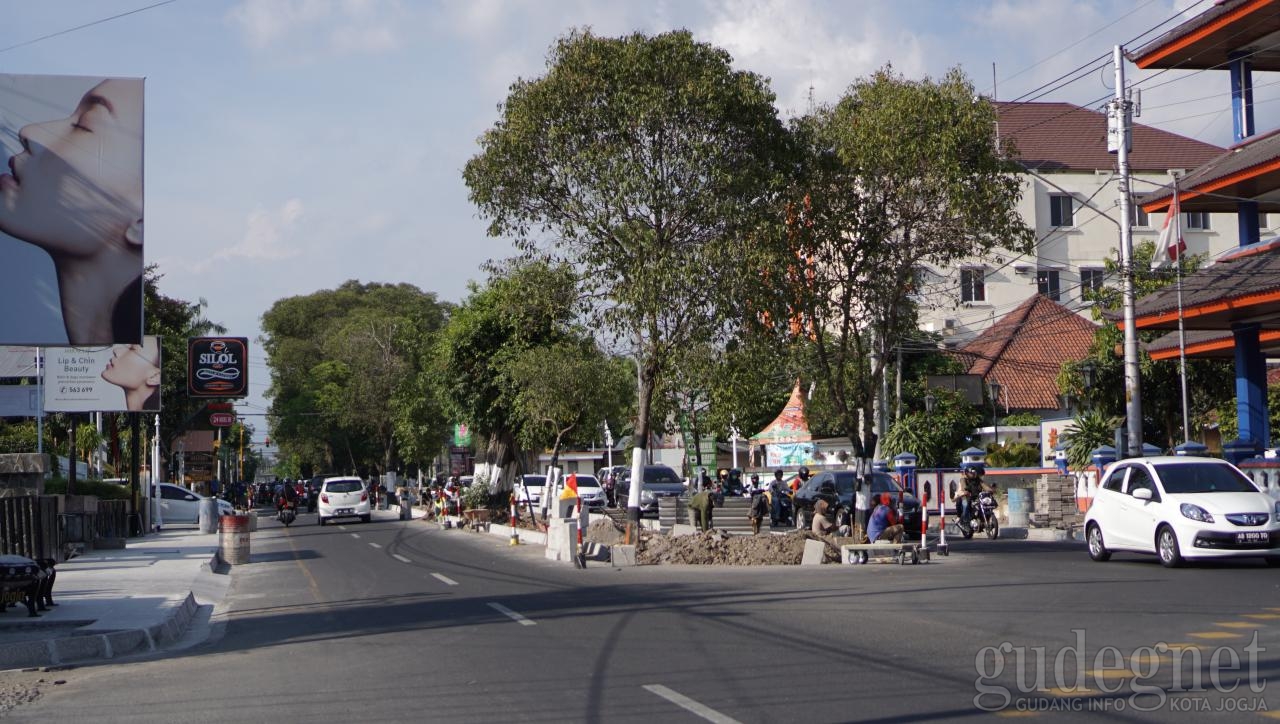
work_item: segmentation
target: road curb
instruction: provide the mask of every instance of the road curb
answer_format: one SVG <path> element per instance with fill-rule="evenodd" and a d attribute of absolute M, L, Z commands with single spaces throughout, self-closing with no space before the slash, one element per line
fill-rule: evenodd
<path fill-rule="evenodd" d="M 167 607 L 158 623 L 142 628 L 98 632 L 90 630 L 68 636 L 0 645 L 0 671 L 11 669 L 63 665 L 157 651 L 162 646 L 174 642 L 185 634 L 200 606 L 193 591 L 188 591 L 179 605 Z M 209 560 L 201 563 L 201 571 L 212 571 L 218 567 L 219 556 L 216 550 Z"/>

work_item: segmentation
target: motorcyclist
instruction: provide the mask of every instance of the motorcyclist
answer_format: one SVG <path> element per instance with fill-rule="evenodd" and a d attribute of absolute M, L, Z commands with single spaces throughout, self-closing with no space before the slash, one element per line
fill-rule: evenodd
<path fill-rule="evenodd" d="M 295 487 L 287 482 L 282 487 L 282 489 L 276 505 L 278 514 L 286 505 L 293 505 L 296 509 L 297 499 L 297 492 Z"/>
<path fill-rule="evenodd" d="M 771 509 L 771 525 L 776 526 L 781 524 L 783 516 L 783 497 L 787 495 L 787 490 L 783 481 L 784 471 L 780 468 L 775 470 L 774 479 L 770 485 Z"/>
<path fill-rule="evenodd" d="M 797 479 L 792 481 L 791 488 L 793 492 L 799 490 L 811 477 L 809 469 L 805 466 L 803 466 L 798 470 Z"/>
<path fill-rule="evenodd" d="M 983 471 L 980 465 L 970 465 L 964 468 L 962 486 L 956 493 L 953 499 L 956 504 L 957 512 L 960 520 L 966 524 L 971 520 L 973 504 L 983 488 L 982 476 Z"/>

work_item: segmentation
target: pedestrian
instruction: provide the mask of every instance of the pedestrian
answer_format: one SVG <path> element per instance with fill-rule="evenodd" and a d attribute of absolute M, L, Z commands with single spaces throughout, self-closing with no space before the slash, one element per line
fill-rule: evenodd
<path fill-rule="evenodd" d="M 854 526 L 854 536 L 861 542 L 870 542 L 865 539 L 868 519 L 871 509 L 871 496 L 870 492 L 871 482 L 865 478 L 859 477 L 856 482 L 854 500 L 855 505 Z"/>
<path fill-rule="evenodd" d="M 823 482 L 815 501 L 813 520 L 811 526 L 811 532 L 820 535 L 828 535 L 835 527 L 835 509 L 838 502 L 834 482 Z"/>
<path fill-rule="evenodd" d="M 904 537 L 905 530 L 896 513 L 891 506 L 892 500 L 888 493 L 881 493 L 879 503 L 872 513 L 868 525 L 868 537 L 871 542 L 885 540 L 895 543 L 901 543 Z"/>
<path fill-rule="evenodd" d="M 715 494 L 708 488 L 697 493 L 690 499 L 689 506 L 690 515 L 699 531 L 709 531 L 712 527 L 712 512 L 715 506 Z"/>
<path fill-rule="evenodd" d="M 757 490 L 752 493 L 751 505 L 749 511 L 749 519 L 751 523 L 753 534 L 759 534 L 763 519 L 769 515 L 770 504 L 763 490 Z"/>

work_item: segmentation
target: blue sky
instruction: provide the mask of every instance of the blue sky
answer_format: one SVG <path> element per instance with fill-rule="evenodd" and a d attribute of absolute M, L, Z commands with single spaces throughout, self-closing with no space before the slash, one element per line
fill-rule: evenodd
<path fill-rule="evenodd" d="M 409 282 L 453 302 L 461 299 L 484 261 L 511 255 L 509 241 L 487 238 L 459 175 L 514 79 L 542 74 L 548 47 L 571 27 L 589 26 L 602 35 L 683 28 L 729 51 L 738 67 L 769 77 L 784 116 L 805 109 L 810 92 L 820 102 L 833 101 L 853 81 L 888 63 L 909 77 L 938 76 L 957 64 L 989 95 L 995 62 L 1001 100 L 1011 100 L 1134 37 L 1190 5 L 1192 15 L 1211 5 L 1206 0 L 965 0 L 706 0 L 642 2 L 559 0 L 182 0 L 1 53 L 0 72 L 146 77 L 146 258 L 163 272 L 162 292 L 181 299 L 207 298 L 210 316 L 234 334 L 256 338 L 260 316 L 276 299 L 337 286 L 346 280 Z M 1174 82 L 1145 92 L 1142 122 L 1222 145 L 1231 142 L 1225 73 L 1169 73 Z M 146 5 L 148 0 L 1 0 L 0 49 Z M 1042 99 L 1088 103 L 1109 93 L 1111 71 L 1095 73 Z M 262 408 L 268 373 L 261 352 L 255 353 L 250 408 Z M 1258 75 L 1259 127 L 1269 129 L 1266 102 L 1278 97 Z M 1133 80 L 1146 75 L 1129 66 Z"/>

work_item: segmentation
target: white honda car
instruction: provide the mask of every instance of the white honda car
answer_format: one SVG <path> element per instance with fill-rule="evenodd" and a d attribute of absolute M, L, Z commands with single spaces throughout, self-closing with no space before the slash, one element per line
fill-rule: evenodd
<path fill-rule="evenodd" d="M 1258 488 L 1244 473 L 1228 462 L 1212 458 L 1192 457 L 1154 457 L 1119 460 L 1107 469 L 1085 518 L 1085 533 L 1091 559 L 1106 562 L 1114 551 L 1126 551 L 1156 554 L 1164 566 L 1176 567 L 1186 559 L 1210 559 L 1234 557 L 1263 557 L 1270 566 L 1280 565 L 1280 503 Z"/>
<path fill-rule="evenodd" d="M 357 477 L 327 477 L 321 484 L 317 509 L 319 525 L 324 526 L 332 518 L 356 517 L 367 524 L 371 518 L 371 506 L 368 493 L 362 480 Z"/>

